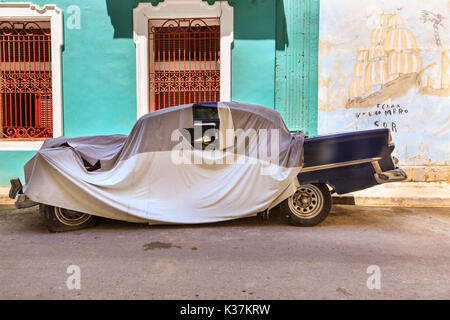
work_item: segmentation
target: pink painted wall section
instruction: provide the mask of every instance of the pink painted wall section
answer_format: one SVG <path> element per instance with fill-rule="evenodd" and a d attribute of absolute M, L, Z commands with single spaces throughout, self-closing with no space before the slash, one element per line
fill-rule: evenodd
<path fill-rule="evenodd" d="M 320 0 L 319 56 L 319 73 L 318 126 L 319 134 L 386 127 L 391 129 L 396 147 L 394 155 L 399 158 L 402 165 L 450 165 L 450 1 L 434 0 Z"/>

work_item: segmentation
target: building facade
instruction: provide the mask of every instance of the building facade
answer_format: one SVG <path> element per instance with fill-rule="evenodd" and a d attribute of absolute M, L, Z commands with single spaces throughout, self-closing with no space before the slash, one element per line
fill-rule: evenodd
<path fill-rule="evenodd" d="M 302 130 L 312 135 L 317 133 L 317 55 L 319 2 L 314 0 L 302 1 L 246 0 L 232 1 L 172 0 L 139 1 L 133 0 L 55 0 L 50 4 L 45 0 L 35 0 L 34 2 L 0 1 L 1 96 L 0 159 L 0 185 L 8 185 L 10 177 L 23 176 L 23 165 L 39 148 L 45 138 L 63 135 L 70 137 L 84 135 L 127 134 L 139 116 L 151 111 L 179 104 L 203 101 L 231 100 L 257 104 L 276 109 L 282 113 L 291 130 Z"/>
<path fill-rule="evenodd" d="M 369 128 L 390 128 L 397 147 L 393 154 L 399 159 L 402 167 L 406 168 L 411 179 L 418 181 L 450 181 L 450 34 L 448 27 L 450 3 L 438 0 L 421 1 L 417 0 L 398 0 L 394 1 L 372 0 L 321 0 L 320 5 L 319 60 L 319 94 L 318 105 L 319 133 L 354 130 Z"/>
<path fill-rule="evenodd" d="M 439 108 L 433 108 L 434 121 L 423 122 L 424 111 L 414 112 L 410 102 L 419 96 L 405 89 L 408 83 L 424 78 L 437 65 L 426 61 L 423 40 L 430 36 L 438 47 L 440 68 L 448 71 L 448 41 L 434 11 L 449 12 L 446 7 L 433 0 L 430 8 L 422 8 L 420 0 L 385 2 L 317 0 L 64 0 L 37 0 L 27 2 L 0 0 L 0 186 L 8 185 L 11 177 L 23 177 L 23 166 L 48 137 L 117 134 L 128 134 L 137 119 L 145 113 L 179 104 L 206 101 L 231 100 L 256 104 L 275 109 L 281 113 L 290 130 L 306 132 L 310 136 L 339 131 L 359 130 L 386 126 L 390 128 L 399 147 L 395 152 L 402 166 L 410 165 L 417 180 L 448 180 L 449 131 L 448 75 L 444 74 L 440 90 L 434 90 L 432 80 L 423 80 L 415 90 L 432 98 L 420 101 L 425 109 L 439 98 Z M 418 138 L 412 135 L 415 122 L 432 129 L 422 144 L 416 144 Z M 430 29 L 429 35 L 412 39 L 416 32 L 412 26 L 420 17 Z M 393 88 L 389 81 L 402 82 L 403 96 L 376 87 Z M 389 60 L 402 62 L 393 65 L 391 75 L 384 71 Z M 441 30 L 439 41 L 434 38 L 433 28 Z M 433 137 L 440 143 L 433 146 Z"/>

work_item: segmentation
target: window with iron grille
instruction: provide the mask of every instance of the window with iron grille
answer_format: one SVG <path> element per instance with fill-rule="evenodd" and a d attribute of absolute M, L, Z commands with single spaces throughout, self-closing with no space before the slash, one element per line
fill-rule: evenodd
<path fill-rule="evenodd" d="M 149 19 L 149 101 L 150 112 L 152 111 L 183 104 L 203 102 L 214 102 L 220 100 L 220 18 L 182 18 L 180 19 Z"/>
<path fill-rule="evenodd" d="M 51 36 L 50 21 L 16 21 L 0 20 L 0 139 L 37 139 L 53 137 L 52 122 L 52 101 Z"/>

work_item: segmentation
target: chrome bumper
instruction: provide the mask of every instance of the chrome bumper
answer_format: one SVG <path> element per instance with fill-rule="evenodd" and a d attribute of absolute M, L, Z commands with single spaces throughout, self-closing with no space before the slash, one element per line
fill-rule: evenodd
<path fill-rule="evenodd" d="M 402 181 L 407 179 L 407 175 L 402 169 L 398 168 L 396 169 L 384 172 L 374 174 L 376 180 L 379 184 L 384 183 L 393 182 L 397 182 Z"/>
<path fill-rule="evenodd" d="M 373 161 L 371 162 L 374 168 L 375 172 L 374 176 L 377 183 L 382 184 L 382 183 L 397 182 L 402 181 L 407 179 L 407 175 L 402 169 L 398 168 L 397 168 L 393 170 L 386 171 L 382 171 L 378 161 Z M 397 160 L 394 156 L 393 159 L 393 163 L 396 165 L 398 162 L 398 158 Z"/>
<path fill-rule="evenodd" d="M 19 209 L 28 208 L 40 204 L 29 199 L 25 194 L 22 193 L 22 184 L 18 178 L 10 180 L 11 186 L 9 193 L 9 197 L 12 199 L 16 199 L 14 204 L 17 209 Z"/>
<path fill-rule="evenodd" d="M 40 203 L 35 202 L 27 197 L 25 194 L 17 194 L 15 199 L 15 203 L 14 204 L 17 209 L 22 209 L 32 207 L 37 205 Z"/>

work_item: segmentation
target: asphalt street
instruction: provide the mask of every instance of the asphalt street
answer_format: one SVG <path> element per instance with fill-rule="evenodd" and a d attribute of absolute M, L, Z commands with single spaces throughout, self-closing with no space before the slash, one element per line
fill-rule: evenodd
<path fill-rule="evenodd" d="M 94 228 L 66 233 L 49 233 L 41 221 L 36 207 L 17 211 L 12 205 L 0 205 L 0 299 L 450 299 L 450 208 L 403 208 L 348 206 L 335 206 L 327 219 L 319 227 L 301 228 L 286 224 L 281 216 L 273 216 L 268 222 L 255 217 L 223 223 L 195 225 L 152 226 L 107 220 Z"/>

